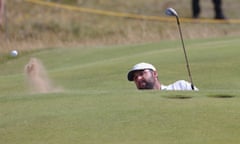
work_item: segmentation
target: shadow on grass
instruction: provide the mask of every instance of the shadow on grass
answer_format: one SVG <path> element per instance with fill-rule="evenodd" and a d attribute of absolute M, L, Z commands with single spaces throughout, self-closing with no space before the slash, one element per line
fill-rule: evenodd
<path fill-rule="evenodd" d="M 221 94 L 218 94 L 214 95 L 210 95 L 207 97 L 216 98 L 232 98 L 236 96 L 233 95 Z"/>
<path fill-rule="evenodd" d="M 164 96 L 164 98 L 173 99 L 189 99 L 194 98 L 192 96 L 184 95 L 174 95 L 170 96 Z M 235 96 L 234 95 L 222 94 L 217 94 L 213 95 L 207 95 L 207 97 L 214 98 L 234 98 Z"/>
<path fill-rule="evenodd" d="M 175 95 L 171 96 L 165 96 L 165 98 L 174 99 L 191 99 L 192 97 L 193 96 L 180 95 Z"/>

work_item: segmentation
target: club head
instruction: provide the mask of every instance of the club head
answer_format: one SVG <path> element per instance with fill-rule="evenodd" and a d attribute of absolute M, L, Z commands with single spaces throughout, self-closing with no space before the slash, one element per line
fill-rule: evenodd
<path fill-rule="evenodd" d="M 172 8 L 167 8 L 165 12 L 166 15 L 170 16 L 174 16 L 178 17 L 178 15 L 176 11 Z"/>

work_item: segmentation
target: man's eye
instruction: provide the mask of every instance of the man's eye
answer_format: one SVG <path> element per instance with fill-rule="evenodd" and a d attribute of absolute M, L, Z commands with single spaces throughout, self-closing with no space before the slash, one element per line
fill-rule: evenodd
<path fill-rule="evenodd" d="M 138 78 L 139 75 L 135 75 L 133 78 L 134 80 Z"/>

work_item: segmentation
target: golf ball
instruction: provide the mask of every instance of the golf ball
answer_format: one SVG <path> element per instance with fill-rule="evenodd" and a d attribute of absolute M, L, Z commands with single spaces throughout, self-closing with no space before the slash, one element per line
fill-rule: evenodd
<path fill-rule="evenodd" d="M 18 55 L 18 51 L 16 50 L 12 50 L 10 54 L 11 56 L 16 57 Z"/>

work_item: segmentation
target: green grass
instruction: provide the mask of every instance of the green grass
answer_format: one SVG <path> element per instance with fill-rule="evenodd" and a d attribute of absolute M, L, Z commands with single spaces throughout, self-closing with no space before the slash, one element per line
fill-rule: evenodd
<path fill-rule="evenodd" d="M 127 71 L 136 63 L 143 61 L 154 64 L 159 71 L 161 83 L 168 84 L 180 79 L 188 80 L 184 57 L 180 41 L 164 41 L 157 43 L 150 43 L 134 45 L 126 45 L 102 47 L 53 48 L 29 53 L 24 53 L 15 58 L 6 58 L 0 65 L 0 143 L 13 144 L 38 144 L 43 143 L 60 144 L 91 143 L 115 144 L 119 143 L 130 144 L 157 144 L 161 143 L 168 144 L 217 144 L 240 143 L 239 104 L 239 74 L 240 70 L 239 65 L 239 40 L 237 36 L 225 38 L 211 39 L 185 40 L 194 82 L 200 90 L 199 92 L 177 92 L 155 91 L 138 91 L 133 83 L 128 82 L 126 78 Z M 47 69 L 49 76 L 57 86 L 61 86 L 65 90 L 61 93 L 39 94 L 29 94 L 24 78 L 23 69 L 30 57 L 40 58 Z M 230 98 L 218 98 L 228 96 Z"/>

